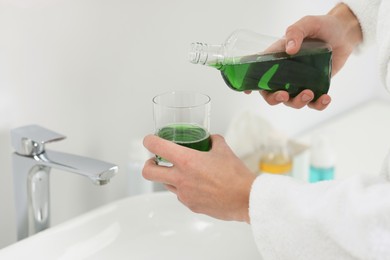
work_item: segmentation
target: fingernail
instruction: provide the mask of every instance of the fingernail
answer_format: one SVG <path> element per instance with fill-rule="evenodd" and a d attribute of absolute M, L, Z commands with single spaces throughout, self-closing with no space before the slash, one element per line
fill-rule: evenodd
<path fill-rule="evenodd" d="M 296 46 L 295 41 L 291 40 L 290 39 L 287 43 L 287 44 L 286 48 L 289 49 L 291 49 L 295 47 Z"/>
<path fill-rule="evenodd" d="M 308 102 L 312 100 L 314 98 L 312 96 L 305 94 L 303 94 L 301 98 L 301 101 L 306 102 Z"/>
<path fill-rule="evenodd" d="M 323 99 L 321 103 L 324 105 L 328 105 L 329 104 L 331 100 L 329 99 Z"/>
<path fill-rule="evenodd" d="M 284 100 L 284 98 L 282 94 L 278 93 L 275 97 L 275 100 L 279 102 L 283 102 Z"/>

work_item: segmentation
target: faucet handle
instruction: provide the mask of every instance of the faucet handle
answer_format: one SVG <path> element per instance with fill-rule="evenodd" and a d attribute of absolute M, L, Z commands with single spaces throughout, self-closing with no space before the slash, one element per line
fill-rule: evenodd
<path fill-rule="evenodd" d="M 63 140 L 67 137 L 60 134 L 42 127 L 38 125 L 28 125 L 22 127 L 16 128 L 11 130 L 11 141 L 13 146 L 17 153 L 22 155 L 29 156 L 39 155 L 45 151 L 45 144 L 50 142 Z"/>

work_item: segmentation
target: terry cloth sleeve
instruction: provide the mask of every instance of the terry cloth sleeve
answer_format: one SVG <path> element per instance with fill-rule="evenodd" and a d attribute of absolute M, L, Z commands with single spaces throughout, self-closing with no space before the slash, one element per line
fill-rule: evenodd
<path fill-rule="evenodd" d="M 357 17 L 361 26 L 363 34 L 363 43 L 367 44 L 376 40 L 381 78 L 388 91 L 390 92 L 390 32 L 390 0 L 343 0 L 344 3 L 347 4 Z"/>
<path fill-rule="evenodd" d="M 254 182 L 250 196 L 250 206 L 249 210 L 252 229 L 257 246 L 265 260 L 289 260 L 293 259 L 306 260 L 317 260 L 382 259 L 390 259 L 390 181 L 382 175 L 374 178 L 358 176 L 344 181 L 327 181 L 311 184 L 298 181 L 286 176 L 262 174 Z"/>

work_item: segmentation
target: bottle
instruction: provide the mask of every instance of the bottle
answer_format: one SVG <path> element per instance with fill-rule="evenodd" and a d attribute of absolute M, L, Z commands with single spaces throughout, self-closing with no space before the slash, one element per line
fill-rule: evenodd
<path fill-rule="evenodd" d="M 151 157 L 151 154 L 147 151 L 143 145 L 143 139 L 136 138 L 129 143 L 128 165 L 127 170 L 127 196 L 133 196 L 143 194 L 150 193 L 154 191 L 153 182 L 148 181 L 142 177 L 142 171 L 145 161 Z"/>
<path fill-rule="evenodd" d="M 287 147 L 287 139 L 279 135 L 270 134 L 267 140 L 267 142 L 264 150 L 261 154 L 259 162 L 259 172 L 262 173 L 279 174 L 283 174 L 287 175 L 291 173 L 292 167 L 292 159 Z"/>
<path fill-rule="evenodd" d="M 330 180 L 334 179 L 335 159 L 334 154 L 332 150 L 328 140 L 323 136 L 317 136 L 313 138 L 312 143 L 310 150 L 310 163 L 309 178 L 309 182 L 312 183 L 325 180 Z"/>
<path fill-rule="evenodd" d="M 320 40 L 310 39 L 305 39 L 299 52 L 294 55 L 288 55 L 285 51 L 285 39 L 280 39 L 255 33 L 247 30 L 237 30 L 222 44 L 218 45 L 211 45 L 203 43 L 192 43 L 189 55 L 190 63 L 206 65 L 216 68 L 220 71 L 225 82 L 230 88 L 237 91 L 256 90 L 265 90 L 273 92 L 280 90 L 286 90 L 293 97 L 305 89 L 310 89 L 315 93 L 314 101 L 320 96 L 327 93 L 329 89 L 331 73 L 331 65 L 332 51 L 330 46 Z"/>

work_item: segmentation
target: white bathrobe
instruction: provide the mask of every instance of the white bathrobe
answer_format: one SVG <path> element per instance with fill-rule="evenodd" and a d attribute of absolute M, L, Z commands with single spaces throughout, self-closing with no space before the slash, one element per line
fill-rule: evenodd
<path fill-rule="evenodd" d="M 379 64 L 383 81 L 389 91 L 390 91 L 390 74 L 389 70 L 390 54 L 390 0 L 344 0 L 344 3 L 346 3 L 358 18 L 363 32 L 364 45 L 369 45 L 375 42 L 378 48 Z"/>
<path fill-rule="evenodd" d="M 260 252 L 265 260 L 347 260 L 351 259 L 374 260 L 381 260 L 390 259 L 390 153 L 384 163 L 382 172 L 376 177 L 358 176 L 342 181 L 329 181 L 312 184 L 300 182 L 288 177 L 263 174 L 256 179 L 251 189 L 249 211 L 253 233 Z M 390 0 L 345 0 L 345 2 L 357 16 L 361 25 L 365 44 L 376 41 L 379 53 L 382 78 L 390 91 Z"/>

